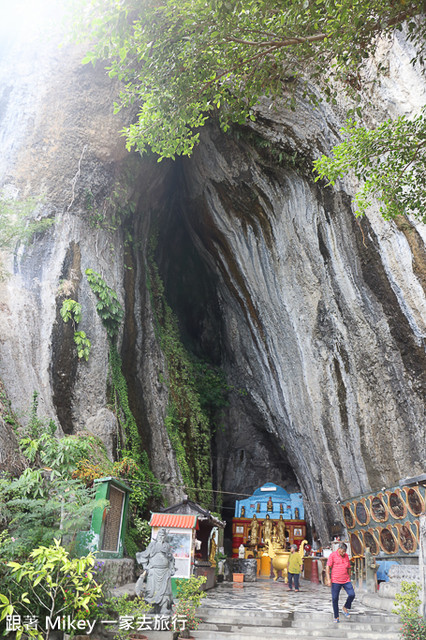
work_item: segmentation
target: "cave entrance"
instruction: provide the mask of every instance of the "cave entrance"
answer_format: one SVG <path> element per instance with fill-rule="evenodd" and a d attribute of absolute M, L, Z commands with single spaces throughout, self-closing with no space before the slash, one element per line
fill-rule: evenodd
<path fill-rule="evenodd" d="M 276 434 L 271 431 L 265 419 L 265 414 L 240 382 L 238 359 L 227 337 L 224 318 L 228 298 L 224 292 L 225 286 L 213 257 L 206 249 L 207 244 L 200 235 L 200 208 L 186 200 L 184 186 L 177 180 L 171 201 L 156 222 L 158 231 L 155 258 L 164 285 L 165 297 L 177 319 L 182 341 L 189 353 L 200 360 L 223 372 L 226 383 L 226 404 L 214 412 L 214 408 L 210 412 L 212 496 L 208 504 L 204 504 L 208 509 L 218 512 L 227 523 L 225 531 L 225 552 L 232 553 L 232 522 L 236 501 L 252 494 L 259 485 L 266 482 L 274 482 L 290 493 L 300 491 L 297 480 L 282 443 Z"/>

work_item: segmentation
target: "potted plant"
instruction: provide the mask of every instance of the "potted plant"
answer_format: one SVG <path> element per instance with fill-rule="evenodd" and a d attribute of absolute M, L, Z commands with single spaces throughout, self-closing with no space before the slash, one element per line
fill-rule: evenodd
<path fill-rule="evenodd" d="M 197 617 L 197 611 L 201 601 L 206 595 L 204 591 L 200 591 L 200 586 L 207 581 L 206 576 L 201 576 L 197 578 L 193 575 L 188 579 L 181 579 L 176 581 L 176 590 L 178 599 L 178 603 L 175 607 L 175 614 L 178 619 L 178 625 L 180 617 L 185 626 L 179 631 L 177 637 L 185 639 L 192 638 L 190 631 L 197 629 L 201 619 Z"/>

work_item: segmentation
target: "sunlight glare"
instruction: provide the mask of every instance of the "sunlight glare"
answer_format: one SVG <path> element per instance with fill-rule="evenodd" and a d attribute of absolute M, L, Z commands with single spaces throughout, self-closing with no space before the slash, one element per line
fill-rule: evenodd
<path fill-rule="evenodd" d="M 19 34 L 26 36 L 30 36 L 37 33 L 43 27 L 56 18 L 58 5 L 63 4 L 63 0 L 0 0 L 0 38 L 7 38 L 13 37 Z"/>

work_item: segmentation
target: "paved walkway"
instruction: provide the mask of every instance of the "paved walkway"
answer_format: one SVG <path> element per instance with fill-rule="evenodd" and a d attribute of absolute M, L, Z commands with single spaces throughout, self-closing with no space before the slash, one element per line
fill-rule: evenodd
<path fill-rule="evenodd" d="M 261 638 L 269 638 L 275 640 L 384 640 L 400 640 L 398 618 L 387 611 L 370 604 L 364 597 L 364 593 L 360 591 L 354 602 L 350 616 L 347 620 L 343 615 L 339 625 L 333 624 L 333 618 L 330 587 L 302 580 L 300 592 L 290 591 L 283 582 L 268 580 L 259 580 L 254 583 L 222 583 L 207 593 L 198 612 L 203 621 L 199 628 L 191 634 L 198 640 L 257 640 Z M 346 594 L 342 591 L 340 599 L 340 609 L 345 604 Z"/>
<path fill-rule="evenodd" d="M 289 591 L 285 582 L 261 579 L 256 582 L 246 583 L 223 582 L 207 592 L 199 612 L 202 616 L 202 610 L 209 611 L 209 617 L 219 621 L 226 615 L 236 614 L 241 624 L 245 625 L 245 611 L 248 618 L 253 615 L 261 615 L 264 611 L 269 616 L 275 614 L 304 614 L 332 620 L 332 609 L 330 588 L 320 584 L 316 584 L 301 578 L 299 592 Z M 389 616 L 388 612 L 362 603 L 361 593 L 357 595 L 352 607 L 351 620 L 363 622 L 364 617 L 373 617 L 379 622 Z M 169 632 L 162 632 L 144 631 L 149 640 L 171 640 L 173 634 Z M 342 589 L 340 600 L 340 607 L 345 603 L 345 593 Z M 200 632 L 194 632 L 194 637 L 200 637 Z M 219 639 L 221 634 L 216 634 Z M 217 608 L 217 617 L 215 612 Z"/>
<path fill-rule="evenodd" d="M 299 592 L 289 591 L 287 585 L 280 581 L 266 580 L 260 580 L 250 583 L 243 583 L 223 582 L 207 592 L 207 596 L 202 601 L 202 606 L 211 608 L 259 611 L 280 612 L 327 613 L 332 615 L 331 594 L 330 588 L 321 584 L 317 584 L 301 579 Z M 389 615 L 388 612 L 371 607 L 362 603 L 359 598 L 355 598 L 352 608 L 353 616 L 364 614 L 382 616 Z M 343 589 L 340 596 L 340 604 L 343 605 L 345 601 L 345 593 Z"/>

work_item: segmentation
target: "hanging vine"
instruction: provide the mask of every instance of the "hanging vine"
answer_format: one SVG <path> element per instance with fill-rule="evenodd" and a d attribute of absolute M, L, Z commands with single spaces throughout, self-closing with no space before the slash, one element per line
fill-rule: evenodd
<path fill-rule="evenodd" d="M 96 272 L 89 268 L 85 271 L 89 285 L 98 299 L 96 307 L 97 312 L 100 317 L 110 339 L 115 340 L 118 334 L 124 315 L 124 311 L 118 299 L 116 292 L 106 284 L 102 277 Z"/>
<path fill-rule="evenodd" d="M 157 337 L 167 364 L 169 395 L 169 404 L 165 423 L 182 475 L 188 495 L 202 504 L 210 507 L 212 486 L 211 473 L 211 436 L 214 426 L 208 411 L 212 406 L 202 388 L 201 379 L 205 380 L 215 368 L 205 363 L 201 366 L 187 351 L 181 341 L 177 318 L 166 302 L 163 283 L 153 256 L 156 239 L 152 239 L 150 244 L 148 285 L 155 315 Z M 217 385 L 217 407 L 227 405 L 226 394 L 228 389 L 223 375 L 211 375 L 210 382 Z M 210 384 L 209 391 L 213 390 Z"/>
<path fill-rule="evenodd" d="M 79 359 L 84 358 L 87 362 L 90 354 L 91 342 L 84 331 L 77 331 L 77 325 L 81 320 L 81 304 L 69 298 L 68 298 L 63 301 L 60 311 L 60 314 L 65 324 L 71 319 L 74 329 L 74 342 L 76 345 L 78 357 Z"/>

